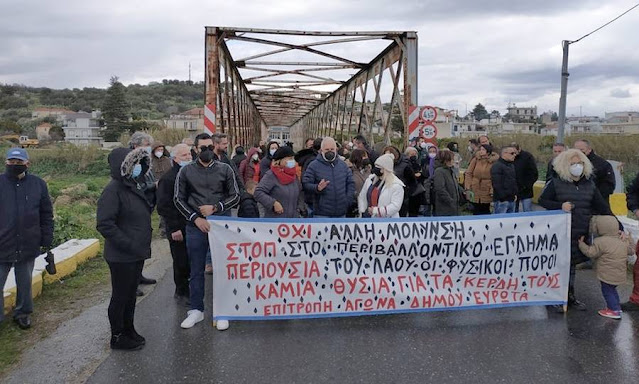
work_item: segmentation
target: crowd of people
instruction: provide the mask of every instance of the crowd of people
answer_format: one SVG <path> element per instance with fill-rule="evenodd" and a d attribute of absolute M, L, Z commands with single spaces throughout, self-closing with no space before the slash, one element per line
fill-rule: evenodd
<path fill-rule="evenodd" d="M 255 144 L 247 148 L 237 145 L 230 154 L 227 135 L 202 133 L 170 148 L 142 132 L 132 134 L 128 148 L 113 149 L 108 158 L 112 178 L 98 201 L 97 228 L 105 240 L 104 257 L 110 268 L 113 289 L 108 311 L 112 335 L 110 344 L 113 349 L 140 349 L 146 341 L 134 328 L 136 295 L 141 294 L 137 285 L 156 283 L 142 275 L 144 261 L 151 256 L 152 213 L 155 208 L 161 217 L 160 231 L 168 240 L 172 258 L 176 301 L 189 308 L 181 328 L 191 328 L 204 319 L 205 274 L 212 271 L 208 234 L 210 227 L 207 216 L 236 216 L 251 218 L 343 218 L 348 217 L 383 218 L 460 215 L 466 207 L 475 215 L 500 214 L 532 211 L 533 184 L 538 180 L 537 164 L 534 156 L 515 143 L 496 148 L 486 135 L 469 141 L 466 171 L 460 175 L 461 159 L 456 142 L 449 142 L 444 149 L 420 137 L 402 151 L 394 146 L 381 147 L 378 154 L 361 134 L 339 145 L 332 137 L 308 139 L 297 153 L 288 145 L 274 141 Z M 575 266 L 592 258 L 600 258 L 599 274 L 607 307 L 599 313 L 603 316 L 620 319 L 622 310 L 639 310 L 639 271 L 635 265 L 633 293 L 628 303 L 621 304 L 615 288 L 622 280 L 629 240 L 610 210 L 608 198 L 615 188 L 614 174 L 609 163 L 596 154 L 587 140 L 578 140 L 570 150 L 560 143 L 553 145 L 553 159 L 548 163 L 547 182 L 538 204 L 547 209 L 561 209 L 572 214 L 571 259 L 568 306 L 582 311 L 586 306 L 575 297 Z M 3 286 L 11 266 L 15 266 L 18 285 L 18 300 L 14 317 L 21 328 L 29 328 L 32 308 L 30 294 L 26 294 L 26 279 L 41 248 L 51 246 L 53 226 L 51 202 L 44 181 L 28 173 L 28 156 L 23 149 L 12 149 L 7 156 L 5 173 L 0 176 L 1 208 L 6 220 L 0 224 L 0 282 Z M 639 175 L 628 191 L 628 208 L 639 216 Z M 19 237 L 36 234 L 37 244 L 23 245 Z M 228 329 L 229 321 L 219 320 L 215 326 L 220 330 Z M 594 241 L 585 241 L 593 232 L 602 236 Z M 24 203 L 30 196 L 37 202 Z M 19 214 L 30 220 L 18 220 Z"/>

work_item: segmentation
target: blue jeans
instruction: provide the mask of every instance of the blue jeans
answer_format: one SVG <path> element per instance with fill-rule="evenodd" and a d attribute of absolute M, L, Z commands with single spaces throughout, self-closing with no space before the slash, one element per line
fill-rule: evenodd
<path fill-rule="evenodd" d="M 186 229 L 186 240 L 187 250 L 190 267 L 189 290 L 190 295 L 191 309 L 204 310 L 205 280 L 204 272 L 206 256 L 209 248 L 208 234 L 202 232 L 195 226 L 191 224 L 187 224 Z"/>
<path fill-rule="evenodd" d="M 494 201 L 494 212 L 495 214 L 506 213 L 514 213 L 515 209 L 515 202 L 513 201 L 506 201 L 502 202 L 498 201 Z"/>
<path fill-rule="evenodd" d="M 515 212 L 531 212 L 532 210 L 532 198 L 525 198 L 527 199 L 522 199 L 517 202 L 515 206 Z M 521 204 L 521 209 L 520 206 L 520 202 Z"/>
<path fill-rule="evenodd" d="M 621 311 L 619 296 L 616 288 L 617 286 L 606 283 L 601 280 L 601 287 L 602 293 L 606 302 L 607 308 L 614 311 Z"/>
<path fill-rule="evenodd" d="M 0 263 L 0 287 L 4 287 L 12 266 L 14 267 L 14 271 L 17 291 L 16 304 L 13 317 L 16 318 L 23 317 L 32 313 L 33 309 L 32 288 L 32 274 L 34 267 L 35 258 L 28 260 L 15 263 Z M 3 294 L 0 298 L 0 322 L 2 322 L 4 318 L 4 298 Z"/>

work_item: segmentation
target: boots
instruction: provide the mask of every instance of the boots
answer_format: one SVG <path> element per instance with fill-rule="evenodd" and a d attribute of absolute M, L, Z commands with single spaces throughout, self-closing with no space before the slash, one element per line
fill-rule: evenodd
<path fill-rule="evenodd" d="M 568 307 L 579 311 L 585 311 L 587 308 L 585 304 L 575 298 L 574 294 L 570 293 L 569 292 L 568 299 Z"/>
<path fill-rule="evenodd" d="M 117 334 L 113 334 L 110 341 L 110 345 L 111 349 L 118 350 L 127 350 L 132 351 L 141 349 L 145 344 L 142 342 L 136 341 L 127 335 L 123 332 Z"/>
<path fill-rule="evenodd" d="M 137 331 L 133 328 L 129 328 L 124 330 L 123 334 L 125 335 L 134 341 L 143 344 L 141 345 L 145 345 L 145 338 L 137 333 Z"/>

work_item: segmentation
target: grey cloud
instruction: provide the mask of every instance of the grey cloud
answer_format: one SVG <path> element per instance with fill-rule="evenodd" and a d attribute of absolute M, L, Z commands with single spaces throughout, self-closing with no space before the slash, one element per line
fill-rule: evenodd
<path fill-rule="evenodd" d="M 616 98 L 629 98 L 632 96 L 631 95 L 628 89 L 623 90 L 621 89 L 614 89 L 610 91 L 610 96 Z"/>

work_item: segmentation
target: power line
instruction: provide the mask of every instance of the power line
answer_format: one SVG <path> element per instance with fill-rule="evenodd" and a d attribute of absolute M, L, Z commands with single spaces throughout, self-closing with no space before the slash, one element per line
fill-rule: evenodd
<path fill-rule="evenodd" d="M 610 21 L 603 25 L 598 28 L 574 41 L 570 41 L 569 43 L 572 44 L 576 43 L 588 36 L 600 30 L 623 16 L 639 6 L 639 3 L 629 9 Z"/>

